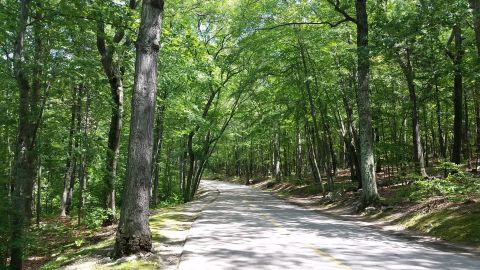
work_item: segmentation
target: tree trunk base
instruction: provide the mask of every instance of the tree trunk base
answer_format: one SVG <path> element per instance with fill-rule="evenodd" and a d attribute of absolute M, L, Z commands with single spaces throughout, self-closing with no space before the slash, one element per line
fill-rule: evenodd
<path fill-rule="evenodd" d="M 151 236 L 150 234 L 146 235 L 140 235 L 126 236 L 120 233 L 117 233 L 116 240 L 113 257 L 118 258 L 125 256 L 142 252 L 151 252 L 152 248 Z"/>

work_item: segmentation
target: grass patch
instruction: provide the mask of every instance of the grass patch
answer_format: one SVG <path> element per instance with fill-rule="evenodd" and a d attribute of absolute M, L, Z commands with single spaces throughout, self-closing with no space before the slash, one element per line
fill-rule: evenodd
<path fill-rule="evenodd" d="M 470 207 L 466 210 L 452 209 L 444 209 L 433 211 L 429 213 L 417 213 L 404 217 L 401 221 L 406 227 L 427 233 L 433 236 L 446 240 L 459 243 L 480 243 L 480 205 L 476 204 L 474 207 Z"/>
<path fill-rule="evenodd" d="M 114 244 L 113 239 L 108 239 L 103 241 L 102 241 L 93 245 L 86 246 L 78 249 L 72 249 L 65 252 L 51 261 L 42 266 L 40 269 L 45 270 L 52 270 L 61 268 L 71 263 L 80 259 L 81 258 L 86 256 L 97 255 L 100 253 L 104 253 L 104 256 L 108 256 L 108 249 Z"/>
<path fill-rule="evenodd" d="M 160 265 L 158 262 L 143 260 L 135 260 L 137 261 L 124 262 L 119 264 L 100 266 L 95 267 L 95 269 L 102 270 L 108 269 L 111 270 L 121 270 L 140 269 L 145 270 L 158 269 Z"/>

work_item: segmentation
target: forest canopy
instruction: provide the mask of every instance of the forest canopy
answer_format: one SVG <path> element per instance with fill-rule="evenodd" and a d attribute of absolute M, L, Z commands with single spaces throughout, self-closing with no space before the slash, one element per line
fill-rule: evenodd
<path fill-rule="evenodd" d="M 382 199 L 377 187 L 398 181 L 437 181 L 460 172 L 467 180 L 459 182 L 467 194 L 478 194 L 478 174 L 480 160 L 480 0 L 214 0 L 210 1 L 188 0 L 121 0 L 109 1 L 87 0 L 0 0 L 0 187 L 0 268 L 21 269 L 22 261 L 36 251 L 28 242 L 35 226 L 58 217 L 70 220 L 73 225 L 95 228 L 120 223 L 116 245 L 123 243 L 119 235 L 129 230 L 126 217 L 133 213 L 143 214 L 146 242 L 151 241 L 148 230 L 148 209 L 192 201 L 204 177 L 240 177 L 246 185 L 258 178 L 268 178 L 278 182 L 314 183 L 323 196 L 339 190 L 359 192 L 360 209 L 375 204 Z M 117 252 L 118 257 L 138 250 L 131 247 Z M 149 249 L 147 243 L 139 249 Z"/>

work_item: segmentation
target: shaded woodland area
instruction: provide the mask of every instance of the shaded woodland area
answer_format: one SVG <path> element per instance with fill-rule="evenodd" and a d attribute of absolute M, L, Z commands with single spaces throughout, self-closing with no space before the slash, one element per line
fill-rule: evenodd
<path fill-rule="evenodd" d="M 193 201 L 202 177 L 237 177 L 247 184 L 259 179 L 270 179 L 278 183 L 309 184 L 324 196 L 337 192 L 357 192 L 360 209 L 384 203 L 391 195 L 379 194 L 378 186 L 409 185 L 407 192 L 396 196 L 415 196 L 414 201 L 439 196 L 459 202 L 470 201 L 478 205 L 480 191 L 480 0 L 304 0 L 235 0 L 209 1 L 187 0 L 117 0 L 113 1 L 79 0 L 0 0 L 0 193 L 0 269 L 21 269 L 26 257 L 48 253 L 36 239 L 60 220 L 62 229 L 95 230 L 118 223 L 114 257 L 150 250 L 152 245 L 148 218 L 150 209 Z"/>

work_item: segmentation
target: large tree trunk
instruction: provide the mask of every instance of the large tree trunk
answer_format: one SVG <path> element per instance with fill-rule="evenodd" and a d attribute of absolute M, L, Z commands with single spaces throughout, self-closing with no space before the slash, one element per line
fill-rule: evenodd
<path fill-rule="evenodd" d="M 455 25 L 452 32 L 454 40 L 455 46 L 455 52 L 451 57 L 453 61 L 454 67 L 454 92 L 453 96 L 454 108 L 454 118 L 453 135 L 454 133 L 451 161 L 457 164 L 461 164 L 461 157 L 463 130 L 462 123 L 463 125 L 463 104 L 462 106 L 463 98 L 463 88 L 462 84 L 463 79 L 462 70 L 463 53 L 462 42 L 462 31 L 459 25 Z"/>
<path fill-rule="evenodd" d="M 470 0 L 473 16 L 473 22 L 475 34 L 475 39 L 477 50 L 477 68 L 480 68 L 480 0 Z M 477 162 L 476 166 L 480 166 L 480 103 L 478 97 L 475 101 L 475 107 L 476 129 L 476 142 Z M 475 92 L 477 97 L 480 95 L 479 87 L 480 87 L 479 83 L 477 81 L 476 90 Z"/>
<path fill-rule="evenodd" d="M 420 173 L 424 178 L 428 176 L 426 172 L 425 166 L 425 162 L 421 140 L 420 128 L 418 110 L 416 89 L 415 80 L 414 82 L 415 76 L 413 68 L 411 61 L 411 55 L 410 48 L 407 48 L 405 54 L 405 60 L 399 59 L 399 62 L 403 72 L 406 79 L 409 92 L 409 96 L 411 104 L 412 122 L 412 130 L 413 152 L 413 156 L 417 173 Z"/>
<path fill-rule="evenodd" d="M 32 122 L 34 109 L 36 100 L 26 77 L 26 72 L 24 69 L 24 44 L 29 13 L 30 0 L 20 0 L 20 6 L 14 52 L 14 68 L 15 76 L 19 89 L 18 126 L 16 149 L 15 150 L 15 160 L 13 172 L 12 191 L 11 195 L 13 207 L 12 210 L 12 222 L 10 269 L 22 269 L 23 251 L 25 241 L 24 228 L 28 223 L 28 213 L 31 213 L 31 205 L 27 203 L 28 198 L 32 196 L 31 192 L 35 176 L 35 156 L 34 152 L 35 148 L 35 134 L 34 125 Z"/>
<path fill-rule="evenodd" d="M 378 201 L 378 195 L 375 172 L 375 161 L 374 156 L 372 119 L 370 110 L 369 87 L 369 79 L 370 65 L 368 41 L 368 23 L 367 8 L 366 4 L 367 0 L 358 0 L 356 2 L 357 40 L 358 74 L 358 93 L 357 98 L 359 117 L 360 149 L 360 160 L 362 184 L 363 191 L 362 194 L 362 206 L 364 207 Z"/>
<path fill-rule="evenodd" d="M 127 167 L 119 226 L 116 235 L 114 254 L 115 258 L 134 253 L 143 252 L 149 252 L 152 247 L 149 223 L 149 209 L 151 177 L 151 167 L 153 147 L 153 130 L 156 93 L 157 69 L 157 59 L 160 46 L 160 37 L 164 6 L 164 0 L 144 0 L 142 5 L 141 20 L 136 46 L 136 53 L 135 74 L 132 104 L 132 109 Z"/>

